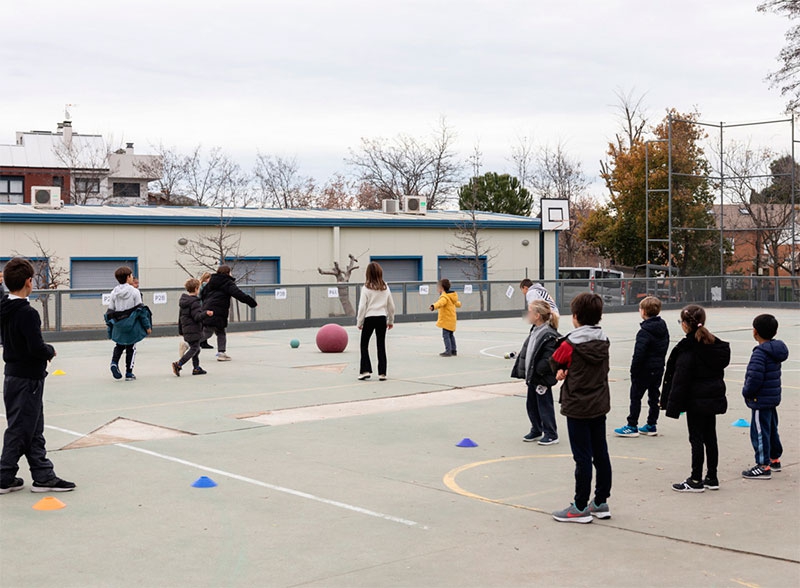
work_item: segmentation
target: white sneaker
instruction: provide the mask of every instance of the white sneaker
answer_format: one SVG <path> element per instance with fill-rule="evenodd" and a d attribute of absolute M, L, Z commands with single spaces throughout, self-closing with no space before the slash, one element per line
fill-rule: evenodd
<path fill-rule="evenodd" d="M 216 357 L 217 361 L 231 361 L 232 358 L 224 352 L 217 352 Z"/>
<path fill-rule="evenodd" d="M 371 374 L 369 373 L 363 373 L 359 375 L 358 380 L 362 380 L 361 381 L 369 379 L 371 376 Z"/>

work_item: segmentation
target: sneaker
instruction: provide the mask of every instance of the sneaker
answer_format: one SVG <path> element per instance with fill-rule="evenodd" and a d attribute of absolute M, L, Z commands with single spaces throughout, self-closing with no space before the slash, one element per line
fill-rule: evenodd
<path fill-rule="evenodd" d="M 532 442 L 537 441 L 543 437 L 543 433 L 542 433 L 531 431 L 523 437 L 523 441 L 526 442 Z"/>
<path fill-rule="evenodd" d="M 556 521 L 562 522 L 585 523 L 592 523 L 593 517 L 588 506 L 582 510 L 578 510 L 573 503 L 570 506 L 560 511 L 556 511 L 551 514 Z"/>
<path fill-rule="evenodd" d="M 54 477 L 46 482 L 41 483 L 34 481 L 31 487 L 31 492 L 37 493 L 50 492 L 66 492 L 74 490 L 76 486 L 74 483 L 63 480 L 57 477 Z"/>
<path fill-rule="evenodd" d="M 703 481 L 703 485 L 705 489 L 714 491 L 719 490 L 719 482 L 718 478 L 714 477 L 707 477 Z"/>
<path fill-rule="evenodd" d="M 110 368 L 111 372 L 114 378 L 115 379 L 119 380 L 123 377 L 121 372 L 117 364 L 113 363 L 110 366 Z"/>
<path fill-rule="evenodd" d="M 371 374 L 369 373 L 363 373 L 359 375 L 358 380 L 362 381 L 367 380 L 371 377 Z"/>
<path fill-rule="evenodd" d="M 458 355 L 457 351 L 453 351 L 452 354 L 452 356 L 456 356 Z"/>
<path fill-rule="evenodd" d="M 558 437 L 553 437 L 547 436 L 538 441 L 538 445 L 542 446 L 546 446 L 558 444 L 560 442 L 559 441 Z"/>
<path fill-rule="evenodd" d="M 607 503 L 603 503 L 597 506 L 594 501 L 588 504 L 588 509 L 592 516 L 599 519 L 607 519 L 611 518 L 610 508 Z"/>
<path fill-rule="evenodd" d="M 200 344 L 200 348 L 203 349 L 213 349 L 215 348 L 206 341 L 204 341 Z"/>
<path fill-rule="evenodd" d="M 616 429 L 614 429 L 614 433 L 618 436 L 623 437 L 639 437 L 639 429 L 634 426 L 626 425 Z"/>
<path fill-rule="evenodd" d="M 226 353 L 224 352 L 217 352 L 216 357 L 217 361 L 231 361 L 232 358 Z"/>
<path fill-rule="evenodd" d="M 136 376 L 131 372 L 127 372 L 125 375 L 125 381 L 132 381 L 136 380 Z"/>
<path fill-rule="evenodd" d="M 657 429 L 656 425 L 651 425 L 647 424 L 638 428 L 638 432 L 643 435 L 648 436 L 657 436 Z"/>
<path fill-rule="evenodd" d="M 452 357 L 454 354 L 450 352 L 443 352 L 439 354 L 442 357 Z"/>
<path fill-rule="evenodd" d="M 189 345 L 185 342 L 187 341 L 181 341 L 179 345 L 179 354 L 181 357 L 188 351 L 189 347 Z"/>
<path fill-rule="evenodd" d="M 7 484 L 0 483 L 0 494 L 6 494 L 18 491 L 23 489 L 24 485 L 23 479 L 19 478 L 15 478 L 11 483 Z"/>
<path fill-rule="evenodd" d="M 751 468 L 742 472 L 742 477 L 746 479 L 761 479 L 766 480 L 771 479 L 771 467 L 768 465 L 756 465 Z"/>
<path fill-rule="evenodd" d="M 179 363 L 180 362 L 174 362 L 170 365 L 172 365 L 172 370 L 175 376 L 180 377 L 180 374 L 182 367 Z"/>
<path fill-rule="evenodd" d="M 196 368 L 195 367 L 192 371 L 192 375 L 203 375 L 207 374 L 207 371 L 200 367 Z"/>
<path fill-rule="evenodd" d="M 387 376 L 385 375 L 379 375 L 379 381 L 385 381 L 387 380 Z"/>
<path fill-rule="evenodd" d="M 679 492 L 684 492 L 699 493 L 704 492 L 705 488 L 703 482 L 693 480 L 689 478 L 682 482 L 673 484 L 672 487 L 673 490 Z"/>
<path fill-rule="evenodd" d="M 773 472 L 780 472 L 782 468 L 782 467 L 781 463 L 779 459 L 775 459 L 770 461 L 770 470 Z"/>

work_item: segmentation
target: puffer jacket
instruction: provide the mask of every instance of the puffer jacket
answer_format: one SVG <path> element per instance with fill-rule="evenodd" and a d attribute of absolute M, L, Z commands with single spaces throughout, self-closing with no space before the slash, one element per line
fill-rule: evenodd
<path fill-rule="evenodd" d="M 183 293 L 179 302 L 179 333 L 187 343 L 191 343 L 199 341 L 203 338 L 203 317 L 206 316 L 202 308 L 202 304 L 198 296 L 192 295 L 188 293 Z"/>
<path fill-rule="evenodd" d="M 681 412 L 690 411 L 706 415 L 724 414 L 727 410 L 726 387 L 724 380 L 724 370 L 730 363 L 730 344 L 717 338 L 712 344 L 706 344 L 696 341 L 695 332 L 689 332 L 673 349 L 667 362 L 660 403 L 661 407 L 666 410 L 666 416 L 678 419 Z"/>
<path fill-rule="evenodd" d="M 563 369 L 568 370 L 566 379 L 562 383 L 559 400 L 561 407 L 560 413 L 567 417 L 579 419 L 591 419 L 607 414 L 610 410 L 610 390 L 608 380 L 610 343 L 599 326 L 581 326 L 562 339 L 551 360 L 553 372 Z"/>
<path fill-rule="evenodd" d="M 204 312 L 208 310 L 213 311 L 213 316 L 206 316 L 203 320 L 206 326 L 223 329 L 227 327 L 230 308 L 230 302 L 231 296 L 251 307 L 257 307 L 257 301 L 242 291 L 236 284 L 232 276 L 225 274 L 215 273 L 211 277 L 205 287 L 201 290 L 200 295 L 202 302 L 202 308 Z"/>
<path fill-rule="evenodd" d="M 547 326 L 541 336 L 537 340 L 537 346 L 530 348 L 533 341 L 533 328 L 518 354 L 511 374 L 511 378 L 524 379 L 528 386 L 543 385 L 547 387 L 553 387 L 557 382 L 550 361 L 556 348 L 557 342 L 560 337 L 559 333 L 551 327 Z M 529 352 L 533 354 L 529 361 L 528 358 Z"/>
<path fill-rule="evenodd" d="M 755 347 L 747 367 L 742 394 L 748 407 L 754 409 L 777 407 L 781 401 L 781 365 L 788 357 L 788 349 L 784 342 L 779 340 L 769 340 Z"/>
<path fill-rule="evenodd" d="M 440 297 L 433 305 L 434 309 L 438 310 L 438 318 L 436 326 L 449 331 L 456 331 L 456 308 L 462 307 L 456 292 L 449 291 L 442 293 Z"/>
<path fill-rule="evenodd" d="M 665 322 L 659 315 L 647 319 L 640 323 L 640 329 L 637 334 L 630 368 L 630 372 L 633 377 L 642 377 L 657 373 L 660 378 L 665 366 L 665 360 L 669 345 L 669 331 Z"/>
<path fill-rule="evenodd" d="M 108 337 L 118 344 L 123 345 L 131 345 L 137 343 L 142 340 L 149 334 L 146 332 L 152 328 L 152 315 L 150 309 L 146 306 L 140 304 L 133 308 L 123 311 L 108 311 L 105 316 L 105 320 L 107 327 Z"/>

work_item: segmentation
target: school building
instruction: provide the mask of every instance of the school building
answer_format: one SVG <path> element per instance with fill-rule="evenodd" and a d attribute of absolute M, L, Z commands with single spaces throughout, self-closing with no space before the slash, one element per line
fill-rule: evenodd
<path fill-rule="evenodd" d="M 431 211 L 424 215 L 386 214 L 379 211 L 306 210 L 189 208 L 134 206 L 87 206 L 69 205 L 59 209 L 39 209 L 27 204 L 0 204 L 0 265 L 17 253 L 41 261 L 43 253 L 49 254 L 51 267 L 59 267 L 69 278 L 70 289 L 109 289 L 115 285 L 113 270 L 120 265 L 129 265 L 139 278 L 142 289 L 180 287 L 188 276 L 182 265 L 198 276 L 202 271 L 190 255 L 192 251 L 214 256 L 215 241 L 223 240 L 227 258 L 242 284 L 335 284 L 333 276 L 319 274 L 318 268 L 331 269 L 335 260 L 344 268 L 350 254 L 357 258 L 359 268 L 351 276 L 350 283 L 363 282 L 366 263 L 376 261 L 383 265 L 386 281 L 434 282 L 442 276 L 458 282 L 479 279 L 520 281 L 523 277 L 555 279 L 557 262 L 557 233 L 540 231 L 541 219 L 478 212 L 474 224 L 485 255 L 478 267 L 465 263 L 458 251 L 460 229 L 473 224 L 469 214 L 457 211 Z"/>

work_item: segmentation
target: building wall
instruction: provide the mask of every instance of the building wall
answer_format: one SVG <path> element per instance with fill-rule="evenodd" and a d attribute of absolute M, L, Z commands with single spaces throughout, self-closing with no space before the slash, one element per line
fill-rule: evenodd
<path fill-rule="evenodd" d="M 334 277 L 319 275 L 317 268 L 329 269 L 335 259 L 345 266 L 349 252 L 358 257 L 360 269 L 353 273 L 351 282 L 363 281 L 365 267 L 371 256 L 422 256 L 423 281 L 433 282 L 438 278 L 438 257 L 449 255 L 454 238 L 454 230 L 435 228 L 339 228 L 327 227 L 236 227 L 228 230 L 241 235 L 239 255 L 245 257 L 280 257 L 280 280 L 282 284 L 333 283 Z M 188 260 L 180 254 L 179 238 L 194 239 L 203 234 L 214 234 L 214 227 L 86 224 L 24 224 L 4 221 L 0 237 L 0 256 L 9 256 L 12 251 L 32 256 L 37 254 L 30 239 L 32 235 L 58 257 L 61 265 L 69 269 L 70 259 L 76 257 L 137 258 L 141 287 L 180 287 L 187 276 L 176 264 L 176 259 Z M 527 275 L 536 279 L 539 275 L 539 231 L 523 229 L 482 229 L 483 236 L 496 253 L 488 268 L 488 279 L 518 281 Z M 555 279 L 556 233 L 545 233 L 545 279 Z"/>
<path fill-rule="evenodd" d="M 53 178 L 61 178 L 61 199 L 66 204 L 70 202 L 70 190 L 71 182 L 70 171 L 62 169 L 24 168 L 16 167 L 0 167 L 0 175 L 7 176 L 24 176 L 24 203 L 31 203 L 31 188 L 34 186 L 52 186 L 57 185 Z"/>

